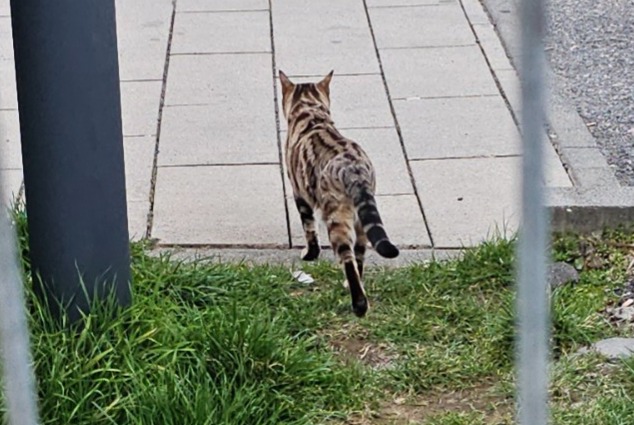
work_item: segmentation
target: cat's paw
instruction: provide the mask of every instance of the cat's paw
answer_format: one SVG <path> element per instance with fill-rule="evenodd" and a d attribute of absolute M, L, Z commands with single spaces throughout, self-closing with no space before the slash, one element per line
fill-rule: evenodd
<path fill-rule="evenodd" d="M 320 250 L 319 246 L 315 245 L 311 245 L 311 246 L 306 247 L 302 250 L 301 255 L 301 259 L 304 261 L 312 261 L 316 260 L 319 256 L 320 252 Z"/>
<path fill-rule="evenodd" d="M 369 303 L 366 297 L 365 296 L 355 301 L 353 301 L 352 305 L 353 313 L 358 317 L 364 317 L 367 312 L 369 308 Z"/>
<path fill-rule="evenodd" d="M 347 280 L 344 280 L 342 283 L 342 285 L 344 288 L 345 289 L 349 289 L 349 284 Z"/>

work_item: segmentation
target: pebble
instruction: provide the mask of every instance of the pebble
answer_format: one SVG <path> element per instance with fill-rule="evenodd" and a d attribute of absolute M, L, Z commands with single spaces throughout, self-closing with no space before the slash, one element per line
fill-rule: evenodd
<path fill-rule="evenodd" d="M 557 262 L 550 265 L 548 273 L 548 277 L 551 289 L 554 289 L 570 283 L 577 283 L 579 280 L 579 273 L 573 266 L 568 264 L 564 262 Z"/>

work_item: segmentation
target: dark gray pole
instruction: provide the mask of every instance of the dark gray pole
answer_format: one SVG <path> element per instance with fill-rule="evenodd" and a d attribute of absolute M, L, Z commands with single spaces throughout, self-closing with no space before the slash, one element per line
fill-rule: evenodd
<path fill-rule="evenodd" d="M 35 282 L 37 273 L 44 285 L 35 288 L 48 299 L 54 314 L 58 316 L 60 312 L 54 299 L 68 304 L 67 312 L 71 321 L 78 319 L 81 311 L 88 311 L 90 299 L 113 293 L 120 306 L 130 303 L 130 271 L 118 64 L 114 0 L 11 0 L 11 6 L 27 211 L 30 236 L 31 259 Z"/>

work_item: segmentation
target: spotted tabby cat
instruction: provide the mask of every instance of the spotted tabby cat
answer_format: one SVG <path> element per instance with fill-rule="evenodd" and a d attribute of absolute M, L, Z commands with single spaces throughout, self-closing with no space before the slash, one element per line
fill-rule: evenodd
<path fill-rule="evenodd" d="M 330 96 L 329 87 L 333 72 L 317 83 L 294 84 L 281 70 L 279 74 L 282 90 L 284 115 L 288 122 L 288 135 L 285 148 L 287 170 L 293 190 L 295 201 L 303 226 L 307 245 L 302 254 L 302 260 L 316 260 L 320 252 L 313 211 L 320 210 L 326 226 L 332 247 L 343 267 L 347 285 L 351 293 L 353 312 L 360 317 L 367 313 L 368 303 L 362 282 L 364 256 L 368 240 L 380 255 L 387 258 L 395 258 L 400 252 L 390 241 L 383 226 L 375 201 L 375 172 L 369 157 L 358 144 L 342 135 L 335 127 L 330 114 Z"/>

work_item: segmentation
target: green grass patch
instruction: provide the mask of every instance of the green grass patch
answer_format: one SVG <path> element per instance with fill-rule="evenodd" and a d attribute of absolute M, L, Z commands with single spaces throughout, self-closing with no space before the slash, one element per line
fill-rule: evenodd
<path fill-rule="evenodd" d="M 15 214 L 20 236 L 41 412 L 44 424 L 325 424 L 509 424 L 513 422 L 514 360 L 514 240 L 493 240 L 467 252 L 460 259 L 391 269 L 370 269 L 365 280 L 372 307 L 366 319 L 354 318 L 339 268 L 327 260 L 302 266 L 317 281 L 312 287 L 296 283 L 287 267 L 174 261 L 170 256 L 153 257 L 142 244 L 132 245 L 133 305 L 113 319 L 106 306 L 94 309 L 79 332 L 60 330 L 31 291 L 25 216 L 19 211 Z M 576 356 L 575 351 L 599 338 L 630 334 L 631 330 L 610 325 L 600 311 L 615 297 L 612 291 L 628 282 L 627 269 L 633 236 L 627 231 L 612 231 L 590 238 L 558 236 L 553 243 L 553 258 L 574 264 L 582 270 L 580 283 L 556 290 L 552 295 L 552 338 L 554 355 L 551 399 L 556 424 L 626 424 L 633 417 L 634 360 L 610 364 L 594 355 Z"/>

